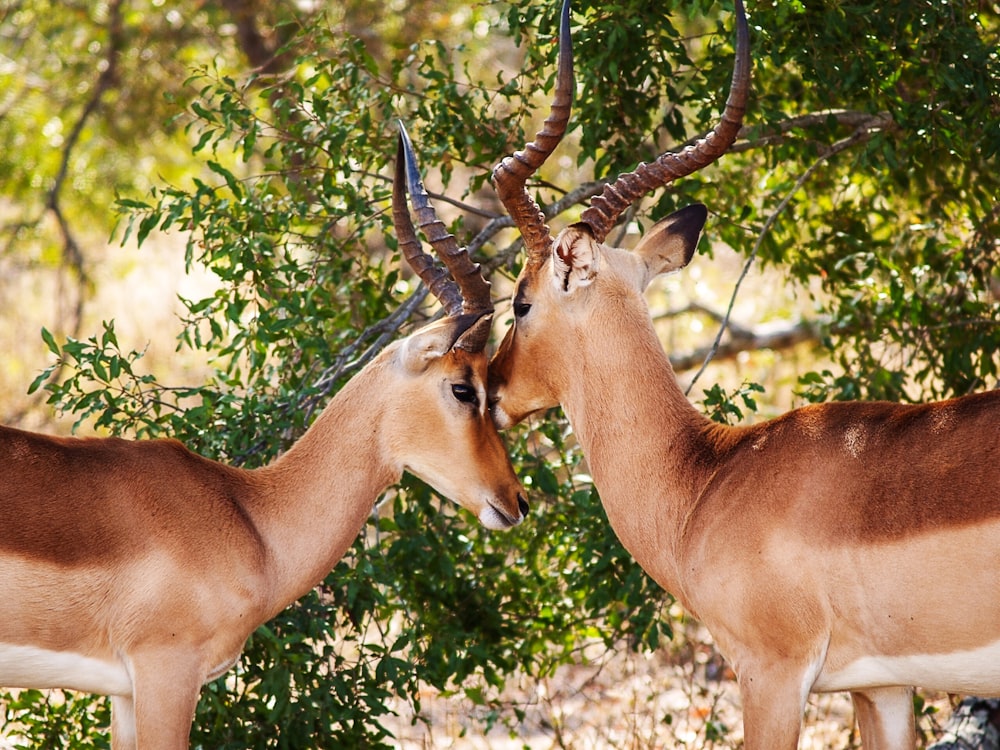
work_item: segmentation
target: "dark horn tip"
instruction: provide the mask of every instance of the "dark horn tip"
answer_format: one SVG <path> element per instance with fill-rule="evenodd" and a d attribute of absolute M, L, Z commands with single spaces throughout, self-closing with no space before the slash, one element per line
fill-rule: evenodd
<path fill-rule="evenodd" d="M 406 181 L 409 192 L 412 198 L 416 199 L 423 196 L 425 192 L 420 174 L 419 169 L 410 139 L 402 121 L 399 119 L 399 139 L 404 157 Z"/>
<path fill-rule="evenodd" d="M 567 43 L 571 43 L 570 27 L 570 12 L 571 0 L 563 0 L 563 1 L 560 13 L 560 40 L 565 38 Z"/>
<path fill-rule="evenodd" d="M 412 152 L 412 146 L 406 129 L 402 119 L 397 119 L 398 131 L 397 139 L 399 155 L 405 163 L 407 151 Z"/>
<path fill-rule="evenodd" d="M 736 21 L 737 45 L 737 51 L 744 51 L 749 55 L 749 25 L 744 6 L 742 0 L 735 0 Z"/>

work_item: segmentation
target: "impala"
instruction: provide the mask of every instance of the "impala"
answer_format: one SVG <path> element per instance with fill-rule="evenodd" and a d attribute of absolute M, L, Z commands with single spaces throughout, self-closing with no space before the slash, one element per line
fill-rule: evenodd
<path fill-rule="evenodd" d="M 486 406 L 486 346 L 492 314 L 489 284 L 439 224 L 427 218 L 426 196 L 410 194 L 427 233 L 450 269 L 450 276 L 421 250 L 406 205 L 402 179 L 397 179 L 392 211 L 402 252 L 447 309 L 448 316 L 387 347 L 373 362 L 347 383 L 297 443 L 269 466 L 247 471 L 204 459 L 172 440 L 64 439 L 0 427 L 0 684 L 6 687 L 65 688 L 111 695 L 113 749 L 176 750 L 186 748 L 201 684 L 221 676 L 234 664 L 250 632 L 318 584 L 353 542 L 380 494 L 408 470 L 475 514 L 486 527 L 502 530 L 520 523 L 529 508 Z"/>
<path fill-rule="evenodd" d="M 748 98 L 750 60 L 747 21 L 737 0 L 737 48 L 732 87 L 720 122 L 709 136 L 678 153 L 667 153 L 610 183 L 574 223 L 553 238 L 524 183 L 555 149 L 567 126 L 573 85 L 567 9 L 563 10 L 556 92 L 550 115 L 533 143 L 494 168 L 495 189 L 520 232 L 528 253 L 513 295 L 514 322 L 490 364 L 490 404 L 499 427 L 513 425 L 532 413 L 560 404 L 572 425 L 611 524 L 623 544 L 650 575 L 708 628 L 739 678 L 747 750 L 797 748 L 804 705 L 810 692 L 850 691 L 866 749 L 913 748 L 915 741 L 911 685 L 956 693 L 997 694 L 1000 684 L 1000 390 L 922 406 L 879 402 L 813 404 L 760 424 L 732 427 L 712 423 L 691 405 L 680 389 L 653 327 L 643 293 L 651 278 L 683 268 L 691 259 L 707 214 L 704 206 L 689 206 L 653 225 L 631 253 L 603 243 L 621 213 L 641 196 L 720 158 L 737 137 Z"/>

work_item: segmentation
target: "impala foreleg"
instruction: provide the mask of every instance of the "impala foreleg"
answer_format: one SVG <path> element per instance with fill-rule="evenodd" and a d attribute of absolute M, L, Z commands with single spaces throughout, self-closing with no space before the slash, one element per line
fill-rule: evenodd
<path fill-rule="evenodd" d="M 884 687 L 852 692 L 851 695 L 856 715 L 863 747 L 867 750 L 913 750 L 916 743 L 912 690 L 908 687 Z"/>
<path fill-rule="evenodd" d="M 113 711 L 121 710 L 123 716 L 120 722 L 115 716 L 112 732 L 116 742 L 113 750 L 132 748 L 139 750 L 188 750 L 190 732 L 205 672 L 202 663 L 191 653 L 175 648 L 142 652 L 131 659 L 131 671 L 133 682 L 133 695 L 131 699 L 115 699 Z M 126 723 L 130 707 L 133 721 L 132 744 L 117 745 L 117 730 L 124 728 L 127 734 L 129 728 Z"/>
<path fill-rule="evenodd" d="M 805 670 L 792 669 L 786 664 L 777 664 L 740 672 L 739 682 L 743 708 L 745 750 L 797 750 L 807 692 L 802 685 L 806 682 Z"/>

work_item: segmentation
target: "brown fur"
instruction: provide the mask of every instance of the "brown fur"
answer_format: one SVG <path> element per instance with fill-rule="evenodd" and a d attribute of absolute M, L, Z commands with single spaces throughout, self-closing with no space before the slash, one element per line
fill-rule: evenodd
<path fill-rule="evenodd" d="M 257 536 L 256 529 L 241 502 L 248 489 L 248 473 L 201 458 L 175 440 L 131 441 L 116 439 L 55 438 L 0 426 L 0 459 L 6 476 L 18 478 L 16 482 L 0 482 L 0 551 L 67 567 L 108 563 L 142 549 L 146 541 L 128 532 L 136 528 L 158 528 L 171 535 L 192 523 L 236 530 L 242 535 Z M 64 477 L 75 477 L 72 487 L 61 484 Z M 184 545 L 183 537 L 170 540 Z"/>

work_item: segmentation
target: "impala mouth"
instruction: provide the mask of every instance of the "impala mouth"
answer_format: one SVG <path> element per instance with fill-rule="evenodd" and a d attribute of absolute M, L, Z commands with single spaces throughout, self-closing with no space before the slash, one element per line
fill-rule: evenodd
<path fill-rule="evenodd" d="M 505 526 L 508 528 L 515 526 L 520 522 L 521 518 L 515 518 L 505 511 L 490 503 L 490 507 Z"/>
<path fill-rule="evenodd" d="M 519 516 L 514 516 L 491 502 L 487 501 L 487 506 L 480 515 L 479 519 L 482 524 L 488 528 L 495 530 L 507 530 L 521 523 L 523 520 L 528 509 L 528 505 L 523 496 L 519 493 L 518 498 Z"/>

